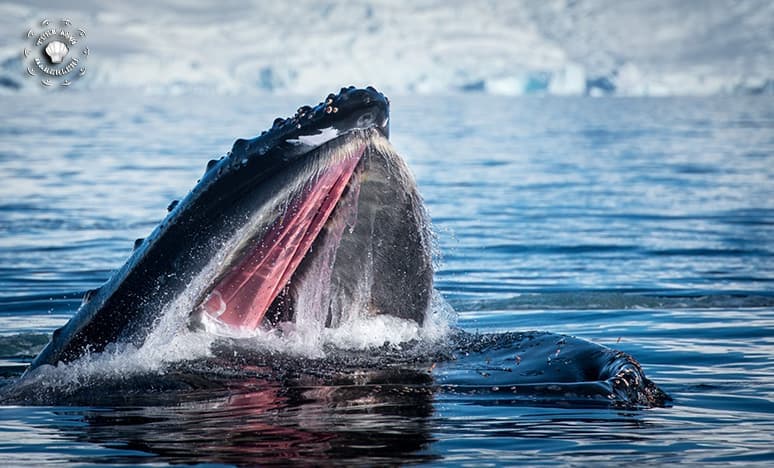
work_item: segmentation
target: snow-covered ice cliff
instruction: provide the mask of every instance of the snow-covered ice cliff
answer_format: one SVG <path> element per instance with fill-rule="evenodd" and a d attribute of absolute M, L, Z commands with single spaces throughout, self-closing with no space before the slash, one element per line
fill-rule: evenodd
<path fill-rule="evenodd" d="M 480 92 L 511 95 L 534 94 L 581 95 L 682 95 L 774 93 L 774 3 L 770 0 L 649 0 L 595 0 L 485 1 L 297 0 L 290 2 L 223 0 L 215 2 L 140 0 L 125 2 L 11 0 L 0 3 L 0 88 L 8 92 L 41 92 L 38 81 L 25 77 L 22 53 L 26 31 L 42 19 L 66 17 L 88 30 L 89 70 L 76 88 L 139 88 L 148 92 L 255 92 L 321 94 L 347 84 L 371 84 L 389 93 L 437 93 Z"/>

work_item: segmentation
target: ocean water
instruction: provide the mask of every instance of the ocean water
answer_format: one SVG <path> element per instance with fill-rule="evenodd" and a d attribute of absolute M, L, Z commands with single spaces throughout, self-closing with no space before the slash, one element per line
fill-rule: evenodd
<path fill-rule="evenodd" d="M 636 463 L 772 463 L 774 450 L 774 101 L 770 98 L 512 98 L 466 95 L 442 97 L 392 96 L 391 140 L 415 173 L 437 233 L 437 289 L 456 312 L 456 326 L 475 339 L 536 330 L 570 335 L 629 353 L 639 361 L 648 377 L 673 398 L 662 407 L 628 407 L 524 398 L 503 387 L 497 343 L 490 343 L 474 363 L 435 366 L 435 355 L 408 370 L 394 364 L 401 350 L 421 355 L 422 349 L 362 351 L 361 363 L 380 370 L 379 375 L 346 375 L 333 382 L 324 369 L 343 357 L 329 355 L 322 359 L 275 350 L 250 362 L 261 362 L 249 376 L 221 364 L 209 381 L 196 380 L 195 366 L 218 366 L 218 343 L 178 342 L 160 352 L 123 352 L 46 375 L 75 390 L 69 400 L 15 401 L 0 407 L 0 455 L 7 464 L 213 464 L 330 463 L 334 460 L 375 464 L 410 462 L 462 465 Z M 0 140 L 0 386 L 13 385 L 52 332 L 72 315 L 85 291 L 99 285 L 126 260 L 135 238 L 147 235 L 165 214 L 168 201 L 182 197 L 195 183 L 208 159 L 224 154 L 236 138 L 255 135 L 302 104 L 317 102 L 320 97 L 155 97 L 121 93 L 87 92 L 3 97 Z M 278 385 L 273 369 L 306 367 L 306 378 L 324 375 L 326 384 Z M 381 323 L 332 339 L 340 344 L 383 327 L 403 337 L 394 324 Z M 453 384 L 459 371 L 477 376 L 469 385 Z"/>

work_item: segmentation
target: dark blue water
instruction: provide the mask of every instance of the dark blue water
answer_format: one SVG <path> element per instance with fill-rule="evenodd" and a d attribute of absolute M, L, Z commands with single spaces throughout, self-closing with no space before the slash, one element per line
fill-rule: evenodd
<path fill-rule="evenodd" d="M 720 463 L 770 463 L 774 458 L 774 156 L 774 101 L 767 98 L 638 99 L 508 99 L 480 96 L 413 98 L 392 97 L 392 142 L 414 171 L 434 222 L 440 256 L 436 279 L 438 289 L 458 313 L 457 326 L 475 335 L 540 330 L 571 335 L 628 352 L 673 400 L 664 408 L 563 404 L 563 400 L 535 402 L 500 384 L 506 370 L 494 344 L 472 364 L 459 355 L 456 364 L 435 364 L 435 356 L 412 367 L 391 368 L 388 355 L 376 374 L 350 376 L 318 385 L 279 385 L 274 372 L 283 358 L 319 378 L 321 362 L 272 354 L 236 390 L 228 367 L 217 363 L 219 350 L 208 350 L 207 360 L 185 361 L 186 354 L 201 352 L 196 343 L 183 343 L 160 355 L 146 353 L 94 362 L 89 371 L 66 369 L 51 375 L 79 388 L 67 404 L 43 406 L 15 405 L 0 408 L 0 454 L 7 463 L 158 464 L 207 462 L 241 464 L 280 462 L 322 463 L 332 458 L 364 463 L 424 462 L 461 464 Z M 252 136 L 311 98 L 180 98 L 64 93 L 33 97 L 4 97 L 0 134 L 0 384 L 12 384 L 55 329 L 71 317 L 84 291 L 100 284 L 128 257 L 134 239 L 146 235 L 165 214 L 168 202 L 185 194 L 201 174 L 206 161 L 227 151 L 236 137 Z M 220 365 L 216 379 L 230 380 L 228 391 L 212 382 L 194 382 L 179 392 L 181 377 L 195 375 L 188 366 Z M 129 375 L 121 384 L 90 385 L 101 375 Z M 144 359 L 144 371 L 136 379 L 134 357 Z M 159 368 L 147 367 L 154 358 L 166 363 Z"/>

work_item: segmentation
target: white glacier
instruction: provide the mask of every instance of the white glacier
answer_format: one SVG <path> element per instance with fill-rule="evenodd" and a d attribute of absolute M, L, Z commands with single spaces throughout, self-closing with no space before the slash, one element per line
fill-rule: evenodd
<path fill-rule="evenodd" d="M 11 0 L 0 4 L 0 25 L 7 33 L 0 38 L 0 90 L 7 92 L 44 92 L 35 80 L 25 76 L 21 53 L 26 43 L 25 32 L 43 18 L 68 18 L 88 30 L 89 72 L 76 89 L 132 88 L 151 93 L 187 93 L 191 92 L 321 94 L 348 84 L 372 85 L 389 93 L 435 93 L 478 92 L 507 95 L 538 94 L 575 95 L 694 95 L 774 92 L 774 1 L 680 0 L 621 1 L 617 0 L 468 1 L 300 0 L 289 3 L 227 0 L 214 2 L 140 0 L 130 3 L 29 2 L 25 0 Z"/>

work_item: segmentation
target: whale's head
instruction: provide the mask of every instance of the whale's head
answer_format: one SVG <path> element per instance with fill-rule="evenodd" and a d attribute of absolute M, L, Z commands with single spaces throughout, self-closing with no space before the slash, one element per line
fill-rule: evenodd
<path fill-rule="evenodd" d="M 58 331 L 30 367 L 73 360 L 88 352 L 98 352 L 114 341 L 141 345 L 163 317 L 169 317 L 170 304 L 186 311 L 181 327 L 239 333 L 291 323 L 333 328 L 359 317 L 385 313 L 422 324 L 431 299 L 433 277 L 428 222 L 418 190 L 407 167 L 389 143 L 389 100 L 373 88 L 357 89 L 351 86 L 331 95 L 315 106 L 302 106 L 291 118 L 276 118 L 271 127 L 253 139 L 238 139 L 228 154 L 207 164 L 205 174 L 185 198 L 169 205 L 169 213 L 147 238 L 137 241 L 131 257 L 104 285 L 88 293 L 75 316 Z"/>

